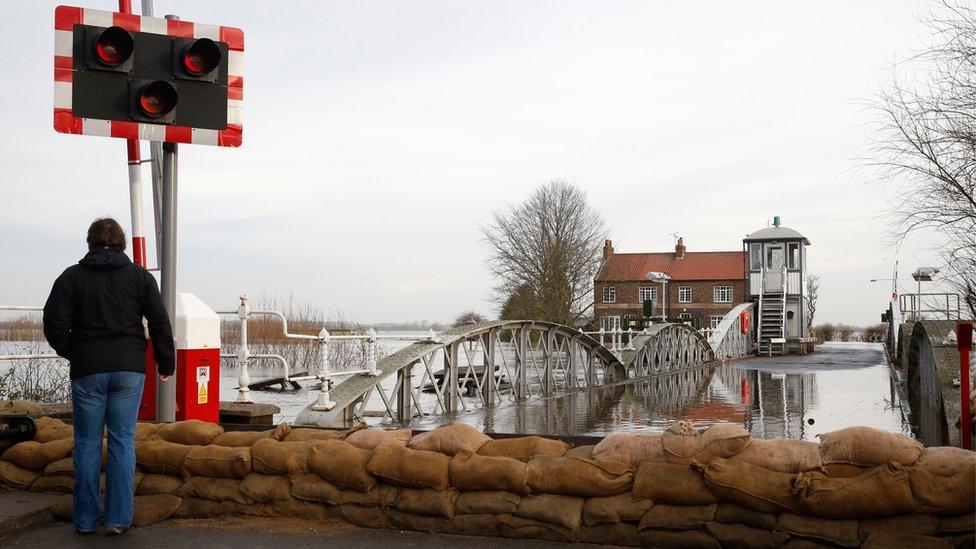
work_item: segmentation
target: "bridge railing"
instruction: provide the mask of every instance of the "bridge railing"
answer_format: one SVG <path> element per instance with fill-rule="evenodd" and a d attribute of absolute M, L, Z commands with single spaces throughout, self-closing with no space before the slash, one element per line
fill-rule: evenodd
<path fill-rule="evenodd" d="M 743 330 L 742 321 L 743 313 L 750 313 L 750 318 L 756 319 L 752 313 L 756 304 L 748 302 L 736 306 L 725 315 L 720 323 L 711 332 L 708 336 L 708 340 L 717 360 L 732 359 L 747 355 L 752 347 L 751 330 Z"/>
<path fill-rule="evenodd" d="M 28 360 L 43 359 L 66 360 L 56 354 L 52 353 L 29 353 L 27 354 L 0 354 L 0 361 L 9 361 Z M 39 306 L 2 305 L 1 305 L 0 306 L 0 311 L 21 312 L 35 313 L 39 312 L 43 312 L 43 307 Z"/>

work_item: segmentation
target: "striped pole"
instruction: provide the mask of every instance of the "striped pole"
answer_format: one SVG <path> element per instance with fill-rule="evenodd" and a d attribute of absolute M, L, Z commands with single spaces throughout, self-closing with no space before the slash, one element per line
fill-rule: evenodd
<path fill-rule="evenodd" d="M 130 203 L 132 249 L 133 261 L 144 268 L 148 267 L 142 217 L 142 186 L 140 166 L 141 162 L 140 144 L 137 139 L 126 139 Z M 131 14 L 131 0 L 119 0 L 119 12 L 125 14 Z"/>

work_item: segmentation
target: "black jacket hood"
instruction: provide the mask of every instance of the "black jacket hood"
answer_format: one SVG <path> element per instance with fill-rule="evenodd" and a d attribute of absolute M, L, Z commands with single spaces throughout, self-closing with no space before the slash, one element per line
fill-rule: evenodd
<path fill-rule="evenodd" d="M 89 251 L 84 258 L 79 261 L 79 264 L 86 268 L 98 270 L 111 270 L 121 268 L 132 263 L 126 254 L 108 249 L 95 249 Z"/>

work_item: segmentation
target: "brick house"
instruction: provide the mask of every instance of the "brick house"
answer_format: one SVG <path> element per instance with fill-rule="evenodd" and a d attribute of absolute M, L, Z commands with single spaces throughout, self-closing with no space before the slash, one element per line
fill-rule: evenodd
<path fill-rule="evenodd" d="M 650 253 L 616 253 L 610 240 L 605 241 L 602 265 L 594 280 L 594 314 L 599 326 L 609 330 L 617 326 L 625 328 L 642 316 L 644 301 L 649 300 L 653 303 L 654 317 L 659 317 L 661 309 L 662 284 L 647 280 L 648 272 L 664 272 L 672 278 L 666 285 L 667 293 L 665 302 L 667 318 L 672 321 L 689 321 L 700 327 L 714 327 L 729 310 L 749 299 L 746 289 L 745 251 L 688 252 L 682 238 L 678 238 L 674 252 Z"/>

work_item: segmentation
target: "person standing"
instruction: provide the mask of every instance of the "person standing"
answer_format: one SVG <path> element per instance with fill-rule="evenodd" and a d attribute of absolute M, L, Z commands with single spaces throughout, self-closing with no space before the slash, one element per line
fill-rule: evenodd
<path fill-rule="evenodd" d="M 144 268 L 131 262 L 125 254 L 126 236 L 118 222 L 110 218 L 100 218 L 91 223 L 87 235 L 88 252 L 77 264 L 67 268 L 56 280 L 44 308 L 43 323 L 45 337 L 57 354 L 69 360 L 74 424 L 74 473 L 73 518 L 75 531 L 80 534 L 94 533 L 98 522 L 100 503 L 99 481 L 103 432 L 107 426 L 108 448 L 104 518 L 107 535 L 119 535 L 130 527 L 133 521 L 135 457 L 135 429 L 145 378 L 146 337 L 143 322 L 146 318 L 160 380 L 165 381 L 175 372 L 175 353 L 172 329 L 154 277 Z"/>

